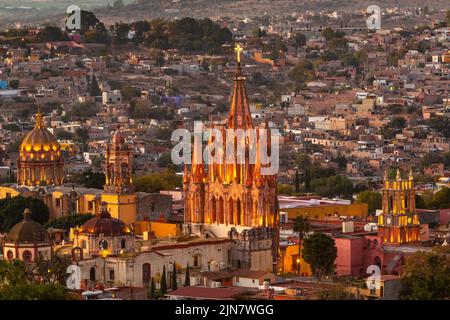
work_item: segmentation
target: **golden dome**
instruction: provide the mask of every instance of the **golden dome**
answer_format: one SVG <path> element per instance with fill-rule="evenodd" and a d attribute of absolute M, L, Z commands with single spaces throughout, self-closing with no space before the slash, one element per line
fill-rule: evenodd
<path fill-rule="evenodd" d="M 33 160 L 37 161 L 42 160 L 54 160 L 59 158 L 60 147 L 55 136 L 45 128 L 42 114 L 38 112 L 36 115 L 36 123 L 35 128 L 28 133 L 23 140 L 20 146 L 20 151 L 22 155 L 24 153 L 30 156 L 27 160 Z"/>
<path fill-rule="evenodd" d="M 35 128 L 28 133 L 23 140 L 20 146 L 20 155 L 17 161 L 18 166 L 17 175 L 17 179 L 18 185 L 30 187 L 43 186 L 60 185 L 63 183 L 64 175 L 63 167 L 64 161 L 61 155 L 60 147 L 55 136 L 45 128 L 43 121 L 43 116 L 39 111 L 36 115 L 36 123 Z"/>

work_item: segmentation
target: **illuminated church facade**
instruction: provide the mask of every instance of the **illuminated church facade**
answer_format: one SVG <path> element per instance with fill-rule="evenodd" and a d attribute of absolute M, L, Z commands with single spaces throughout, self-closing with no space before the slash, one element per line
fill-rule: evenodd
<path fill-rule="evenodd" d="M 240 66 L 240 47 L 237 47 L 238 57 L 238 67 L 235 75 L 229 115 L 225 126 L 208 128 L 211 133 L 214 128 L 221 133 L 222 141 L 222 147 L 214 152 L 220 152 L 221 161 L 210 161 L 206 165 L 198 156 L 198 145 L 194 146 L 190 172 L 186 164 L 183 180 L 184 184 L 185 210 L 184 230 L 186 234 L 193 234 L 213 238 L 230 238 L 235 240 L 235 245 L 231 252 L 231 259 L 233 267 L 272 271 L 275 267 L 277 256 L 279 213 L 276 190 L 277 174 L 267 175 L 262 174 L 263 165 L 259 156 L 261 145 L 260 131 L 268 128 L 267 121 L 264 127 L 254 128 L 249 107 L 245 84 L 245 79 Z M 240 129 L 244 131 L 255 129 L 256 134 L 253 140 L 248 135 L 241 139 L 233 136 L 234 142 L 228 143 L 230 136 L 226 134 L 226 129 L 236 130 Z M 232 145 L 234 149 L 234 156 L 233 161 L 226 161 L 226 148 Z M 245 151 L 244 161 L 238 161 L 236 156 L 238 147 Z M 252 148 L 256 148 L 256 161 L 251 162 L 249 153 Z M 267 133 L 267 148 L 270 154 L 270 133 Z M 214 134 L 210 134 L 208 146 L 215 142 Z"/>
<path fill-rule="evenodd" d="M 382 214 L 378 216 L 378 232 L 385 244 L 401 244 L 419 241 L 420 233 L 420 224 L 418 215 L 415 206 L 415 196 L 414 179 L 411 171 L 407 179 L 403 179 L 399 169 L 395 180 L 389 180 L 385 173 L 384 186 L 382 193 Z"/>

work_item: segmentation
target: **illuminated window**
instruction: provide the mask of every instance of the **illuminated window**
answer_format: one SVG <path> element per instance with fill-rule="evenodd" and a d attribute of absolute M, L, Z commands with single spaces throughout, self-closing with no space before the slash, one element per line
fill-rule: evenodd
<path fill-rule="evenodd" d="M 7 258 L 8 260 L 12 260 L 14 256 L 13 252 L 12 250 L 8 250 L 7 253 Z"/>
<path fill-rule="evenodd" d="M 84 249 L 88 248 L 87 247 L 87 241 L 86 240 L 82 240 L 81 244 L 81 248 Z"/>

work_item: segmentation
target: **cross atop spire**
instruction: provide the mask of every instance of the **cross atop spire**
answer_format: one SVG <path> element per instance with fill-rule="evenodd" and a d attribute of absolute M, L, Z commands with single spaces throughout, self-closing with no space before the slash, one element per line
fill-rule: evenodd
<path fill-rule="evenodd" d="M 241 44 L 236 44 L 235 48 L 234 49 L 235 53 L 236 51 L 237 59 L 237 63 L 240 64 L 241 60 L 241 53 L 243 50 L 243 48 L 239 45 Z"/>

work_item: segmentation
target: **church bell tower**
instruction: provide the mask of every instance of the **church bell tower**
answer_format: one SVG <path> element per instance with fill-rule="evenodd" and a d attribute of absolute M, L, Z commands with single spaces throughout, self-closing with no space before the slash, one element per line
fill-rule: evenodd
<path fill-rule="evenodd" d="M 412 171 L 410 171 L 408 179 L 402 179 L 399 169 L 395 180 L 389 180 L 385 172 L 384 185 L 382 193 L 382 213 L 378 218 L 378 234 L 383 238 L 383 243 L 390 244 L 401 244 L 419 241 L 420 229 L 420 225 L 419 218 L 416 212 L 415 203 L 415 196 L 414 181 Z"/>
<path fill-rule="evenodd" d="M 104 191 L 102 195 L 102 202 L 105 202 L 111 217 L 121 220 L 128 224 L 134 223 L 136 219 L 137 207 L 137 198 L 132 179 L 132 167 L 131 165 L 132 153 L 126 144 L 122 133 L 118 129 L 112 134 L 111 144 L 107 147 L 106 154 L 106 181 L 104 187 Z"/>

